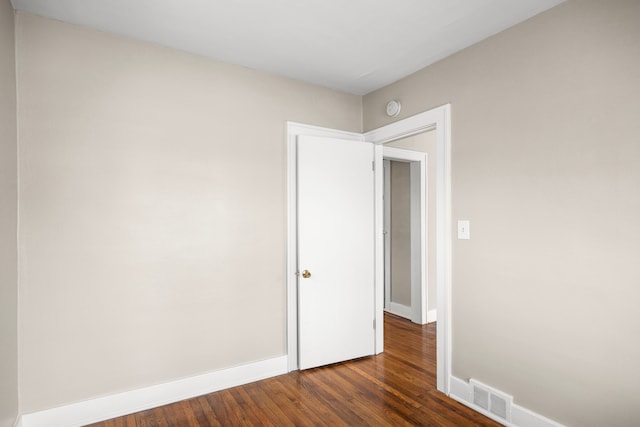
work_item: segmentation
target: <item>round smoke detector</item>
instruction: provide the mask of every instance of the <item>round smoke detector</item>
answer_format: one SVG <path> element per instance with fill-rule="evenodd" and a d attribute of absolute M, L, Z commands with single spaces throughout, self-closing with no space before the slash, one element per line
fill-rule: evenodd
<path fill-rule="evenodd" d="M 397 100 L 392 100 L 387 103 L 386 108 L 386 114 L 390 117 L 395 117 L 399 115 L 401 109 L 401 105 L 399 101 Z"/>

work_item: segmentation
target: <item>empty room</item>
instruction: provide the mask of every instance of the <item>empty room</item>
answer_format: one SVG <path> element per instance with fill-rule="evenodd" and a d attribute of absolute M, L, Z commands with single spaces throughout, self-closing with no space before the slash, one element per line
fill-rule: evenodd
<path fill-rule="evenodd" d="M 640 425 L 640 322 L 637 305 L 640 293 L 640 0 L 398 0 L 394 2 L 295 0 L 0 0 L 0 427 L 284 425 L 502 425 L 524 427 Z M 387 241 L 385 163 L 407 184 L 403 250 Z M 390 274 L 388 248 L 407 253 L 403 275 Z M 406 285 L 403 296 L 389 297 L 389 279 L 402 276 Z"/>

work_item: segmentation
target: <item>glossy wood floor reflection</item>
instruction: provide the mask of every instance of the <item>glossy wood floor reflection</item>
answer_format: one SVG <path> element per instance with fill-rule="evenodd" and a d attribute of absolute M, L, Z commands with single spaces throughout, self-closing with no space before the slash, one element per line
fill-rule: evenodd
<path fill-rule="evenodd" d="M 387 313 L 385 317 L 385 352 L 380 355 L 320 368 L 291 373 L 250 384 L 233 388 L 96 424 L 93 427 L 255 426 L 500 426 L 491 420 L 473 411 L 436 391 L 435 336 L 435 324 L 421 326 Z"/>

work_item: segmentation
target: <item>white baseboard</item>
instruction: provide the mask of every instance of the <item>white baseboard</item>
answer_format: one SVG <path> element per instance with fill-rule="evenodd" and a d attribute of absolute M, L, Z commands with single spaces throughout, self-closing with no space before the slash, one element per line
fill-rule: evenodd
<path fill-rule="evenodd" d="M 393 314 L 410 320 L 412 319 L 412 311 L 411 307 L 398 303 L 394 302 L 390 302 L 386 310 L 387 311 Z"/>
<path fill-rule="evenodd" d="M 21 417 L 18 417 L 15 422 L 14 425 L 14 427 L 23 427 L 23 425 Z"/>
<path fill-rule="evenodd" d="M 507 422 L 494 414 L 479 407 L 473 403 L 473 390 L 471 384 L 454 376 L 450 376 L 450 397 L 469 407 L 498 422 L 509 427 L 564 427 L 563 425 L 518 405 L 514 404 L 511 405 L 511 422 Z"/>
<path fill-rule="evenodd" d="M 170 382 L 89 400 L 51 409 L 24 415 L 18 420 L 16 427 L 74 427 L 98 422 L 156 407 L 240 385 L 287 373 L 287 356 L 278 357 Z"/>
<path fill-rule="evenodd" d="M 393 314 L 407 319 L 412 320 L 412 307 L 393 302 L 390 302 L 388 307 L 384 310 Z M 437 321 L 437 309 L 432 309 L 427 312 L 427 316 L 426 323 L 431 323 Z"/>

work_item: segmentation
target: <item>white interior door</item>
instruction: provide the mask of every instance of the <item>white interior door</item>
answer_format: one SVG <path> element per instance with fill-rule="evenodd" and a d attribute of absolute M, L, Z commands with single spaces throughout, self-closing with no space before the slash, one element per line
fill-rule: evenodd
<path fill-rule="evenodd" d="M 374 308 L 374 200 L 373 145 L 369 143 L 307 136 L 299 136 L 297 144 L 298 195 L 298 323 L 299 369 L 305 369 L 374 354 L 375 350 Z"/>

